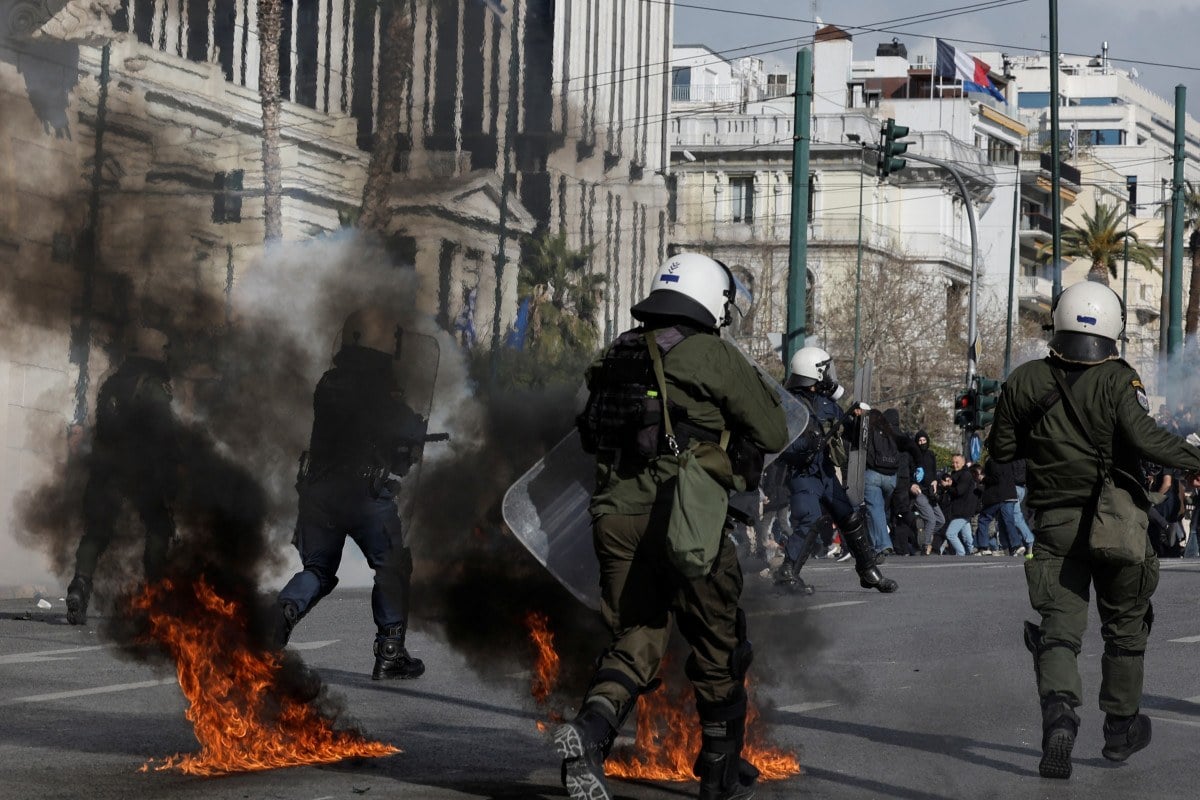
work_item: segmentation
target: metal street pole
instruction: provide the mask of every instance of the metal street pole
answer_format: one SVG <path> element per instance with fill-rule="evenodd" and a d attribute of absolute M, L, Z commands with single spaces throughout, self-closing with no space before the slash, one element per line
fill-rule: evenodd
<path fill-rule="evenodd" d="M 861 282 L 863 246 L 862 242 L 863 222 L 863 194 L 864 190 L 865 156 L 866 149 L 865 144 L 859 154 L 860 158 L 859 168 L 860 176 L 856 268 L 855 299 L 855 329 L 853 363 L 856 371 L 858 367 L 861 345 Z"/>
<path fill-rule="evenodd" d="M 805 345 L 807 300 L 807 267 L 809 152 L 811 136 L 812 74 L 812 51 L 803 49 L 796 54 L 796 88 L 795 92 L 790 243 L 788 283 L 788 314 L 783 356 L 785 365 L 790 363 L 792 356 Z"/>
<path fill-rule="evenodd" d="M 1168 335 L 1168 358 L 1178 354 L 1183 345 L 1182 311 L 1182 271 L 1184 212 L 1184 179 L 1186 104 L 1186 87 L 1181 84 L 1175 87 L 1175 118 L 1174 163 L 1172 202 L 1170 312 Z"/>
<path fill-rule="evenodd" d="M 85 242 L 81 244 L 76 256 L 82 263 L 82 287 L 78 325 L 73 332 L 71 346 L 71 358 L 79 367 L 75 388 L 75 402 L 72 422 L 74 426 L 83 426 L 87 418 L 87 395 L 90 379 L 91 328 L 95 288 L 95 277 L 101 263 L 101 238 L 100 229 L 102 172 L 105 159 L 104 141 L 107 125 L 107 110 L 110 79 L 111 42 L 106 42 L 102 48 L 99 81 L 99 92 L 96 111 L 93 161 Z"/>
<path fill-rule="evenodd" d="M 1127 203 L 1127 209 L 1125 223 L 1124 256 L 1123 278 L 1122 291 L 1122 307 L 1127 309 L 1127 300 L 1129 272 L 1129 218 L 1133 208 L 1132 204 Z M 1121 358 L 1125 360 L 1127 347 L 1127 328 L 1121 333 Z M 1128 319 L 1128 313 L 1126 309 L 1126 316 Z"/>
<path fill-rule="evenodd" d="M 1014 170 L 1015 172 L 1013 229 L 1010 253 L 1008 301 L 1007 306 L 1005 351 L 1003 376 L 1006 380 L 1011 370 L 1011 365 L 1013 330 L 1013 312 L 1016 278 L 1016 268 L 1019 243 L 1020 208 L 1021 192 L 1020 159 L 1020 150 L 1015 152 Z"/>
<path fill-rule="evenodd" d="M 935 158 L 909 153 L 905 155 L 908 160 L 932 164 L 946 170 L 954 179 L 960 191 L 968 217 L 971 239 L 971 266 L 968 309 L 968 360 L 965 384 L 969 388 L 976 373 L 978 356 L 977 347 L 977 299 L 978 237 L 975 211 L 964 180 L 958 170 L 952 164 Z"/>
<path fill-rule="evenodd" d="M 1052 184 L 1052 257 L 1053 279 L 1052 302 L 1062 292 L 1061 258 L 1061 180 L 1060 157 L 1058 17 L 1058 0 L 1049 0 L 1050 70 L 1050 96 L 1052 156 L 1051 180 Z"/>

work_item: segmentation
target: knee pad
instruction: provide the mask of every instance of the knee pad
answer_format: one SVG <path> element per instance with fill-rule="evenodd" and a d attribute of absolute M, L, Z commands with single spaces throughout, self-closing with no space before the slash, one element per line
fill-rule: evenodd
<path fill-rule="evenodd" d="M 855 510 L 852 514 L 844 519 L 839 525 L 843 535 L 853 536 L 857 534 L 865 533 L 867 525 L 866 519 L 861 510 Z"/>

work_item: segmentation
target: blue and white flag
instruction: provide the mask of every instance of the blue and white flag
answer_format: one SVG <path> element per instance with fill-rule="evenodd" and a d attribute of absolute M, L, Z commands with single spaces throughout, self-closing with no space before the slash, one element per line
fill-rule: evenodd
<path fill-rule="evenodd" d="M 1007 103 L 1006 99 L 991 80 L 989 74 L 990 67 L 980 60 L 942 40 L 937 38 L 937 59 L 934 75 L 963 81 L 963 91 L 986 93 L 1003 103 Z"/>
<path fill-rule="evenodd" d="M 506 9 L 505 5 L 499 0 L 479 0 L 483 5 L 498 15 L 502 15 L 505 13 Z"/>

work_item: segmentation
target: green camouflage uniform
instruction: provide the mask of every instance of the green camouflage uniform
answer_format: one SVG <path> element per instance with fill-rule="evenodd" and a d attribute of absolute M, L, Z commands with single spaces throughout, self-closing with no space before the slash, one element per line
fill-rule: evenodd
<path fill-rule="evenodd" d="M 704 578 L 687 581 L 668 563 L 665 551 L 666 523 L 669 501 L 676 466 L 671 459 L 643 460 L 624 456 L 617 461 L 598 460 L 596 490 L 590 507 L 594 520 L 594 545 L 600 565 L 603 616 L 614 638 L 602 657 L 585 705 L 601 698 L 620 710 L 654 680 L 668 643 L 672 615 L 693 651 L 686 670 L 701 702 L 721 703 L 738 694 L 743 682 L 732 656 L 745 634 L 738 631 L 738 605 L 743 579 L 735 551 L 725 536 L 714 569 Z M 695 333 L 673 347 L 663 360 L 669 399 L 683 408 L 690 423 L 715 431 L 726 429 L 745 437 L 765 452 L 777 452 L 787 445 L 787 425 L 778 397 L 734 347 L 711 333 Z M 588 369 L 588 387 L 594 391 L 603 355 Z"/>
<path fill-rule="evenodd" d="M 1104 644 L 1099 708 L 1111 715 L 1135 715 L 1140 705 L 1143 683 L 1143 659 L 1152 618 L 1151 597 L 1159 581 L 1159 564 L 1146 536 L 1146 559 L 1141 565 L 1120 566 L 1091 559 L 1087 543 L 1092 513 L 1086 508 L 1096 489 L 1099 466 L 1094 448 L 1075 423 L 1061 399 L 1042 414 L 1043 403 L 1056 389 L 1050 364 L 1064 372 L 1084 421 L 1111 468 L 1141 479 L 1141 460 L 1200 472 L 1200 450 L 1157 426 L 1148 413 L 1149 404 L 1138 374 L 1122 360 L 1113 360 L 1089 367 L 1039 359 L 1016 368 L 1005 384 L 988 442 L 989 455 L 1001 461 L 1027 458 L 1027 501 L 1034 514 L 1035 547 L 1025 567 L 1031 605 L 1041 616 L 1041 645 L 1035 654 L 1039 696 L 1044 706 L 1059 697 L 1073 708 L 1081 704 L 1082 686 L 1076 663 L 1087 621 L 1090 585 L 1094 585 Z M 1143 493 L 1134 499 L 1145 508 L 1150 503 Z"/>

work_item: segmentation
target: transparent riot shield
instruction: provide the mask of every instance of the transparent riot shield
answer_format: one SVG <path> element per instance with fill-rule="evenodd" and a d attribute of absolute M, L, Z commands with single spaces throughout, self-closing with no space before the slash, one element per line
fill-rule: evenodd
<path fill-rule="evenodd" d="M 400 485 L 397 503 L 404 531 L 408 531 L 414 513 L 415 503 L 418 496 L 423 461 L 426 450 L 448 440 L 448 434 L 427 429 L 437 385 L 437 379 L 440 362 L 440 345 L 434 337 L 403 329 L 399 335 L 397 356 L 393 367 L 397 388 L 405 404 L 420 417 L 421 422 L 413 427 L 407 453 L 401 453 L 400 463 L 407 460 L 408 466 L 403 474 L 398 474 Z"/>
<path fill-rule="evenodd" d="M 853 505 L 860 506 L 865 502 L 866 443 L 869 430 L 865 416 L 857 427 L 857 436 L 848 453 L 845 480 L 847 487 L 847 493 Z M 868 359 L 856 370 L 853 399 L 854 404 L 870 404 L 873 366 L 872 359 Z"/>
<path fill-rule="evenodd" d="M 594 487 L 595 458 L 583 450 L 578 433 L 573 430 L 509 488 L 504 498 L 502 511 L 505 522 L 519 541 L 579 600 L 594 609 L 599 609 L 599 569 L 592 543 L 591 520 L 588 508 Z M 788 419 L 789 441 L 800 434 L 808 424 L 808 409 L 747 356 L 767 384 L 780 395 Z"/>

